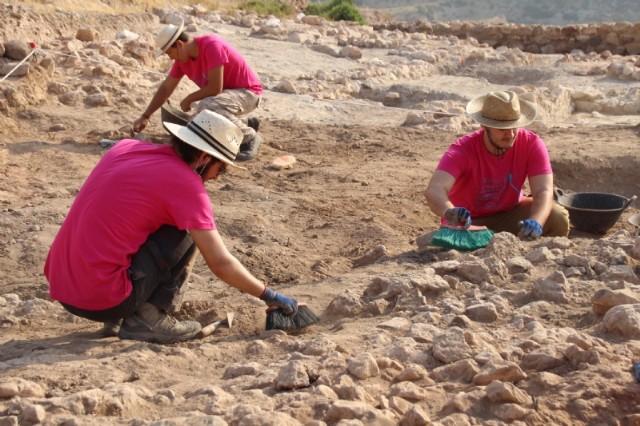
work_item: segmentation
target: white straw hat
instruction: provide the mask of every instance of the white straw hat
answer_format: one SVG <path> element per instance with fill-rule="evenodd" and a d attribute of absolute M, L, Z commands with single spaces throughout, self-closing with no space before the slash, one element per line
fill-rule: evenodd
<path fill-rule="evenodd" d="M 184 23 L 182 20 L 178 26 L 171 24 L 164 27 L 155 37 L 155 42 L 158 49 L 156 53 L 157 57 L 159 57 L 165 53 L 178 38 L 183 31 L 184 27 Z"/>
<path fill-rule="evenodd" d="M 243 137 L 242 131 L 226 117 L 209 110 L 204 110 L 199 113 L 185 126 L 163 121 L 163 124 L 168 131 L 186 143 L 220 160 L 237 169 L 247 169 L 233 163 L 239 150 Z"/>
<path fill-rule="evenodd" d="M 466 112 L 477 122 L 492 128 L 503 129 L 511 129 L 525 126 L 533 122 L 537 115 L 537 110 L 535 104 L 520 98 L 514 91 L 496 91 L 478 97 L 470 101 L 466 107 Z"/>

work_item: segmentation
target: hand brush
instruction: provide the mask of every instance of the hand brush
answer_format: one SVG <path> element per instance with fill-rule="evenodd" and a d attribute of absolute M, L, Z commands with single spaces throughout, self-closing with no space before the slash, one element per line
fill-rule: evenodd
<path fill-rule="evenodd" d="M 299 303 L 297 312 L 292 315 L 287 315 L 284 310 L 276 306 L 272 306 L 267 309 L 266 324 L 266 330 L 276 329 L 286 331 L 298 330 L 320 321 L 320 319 L 309 307 L 302 303 Z"/>
<path fill-rule="evenodd" d="M 464 251 L 468 251 L 486 247 L 493 237 L 493 232 L 484 226 L 476 226 L 472 225 L 466 230 L 463 226 L 443 225 L 433 236 L 431 240 L 431 245 Z"/>

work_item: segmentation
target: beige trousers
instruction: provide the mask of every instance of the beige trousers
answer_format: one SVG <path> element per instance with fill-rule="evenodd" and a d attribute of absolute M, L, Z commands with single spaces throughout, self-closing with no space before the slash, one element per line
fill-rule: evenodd
<path fill-rule="evenodd" d="M 509 232 L 517 235 L 520 229 L 518 222 L 529 218 L 532 201 L 532 197 L 524 197 L 521 203 L 512 210 L 495 214 L 494 215 L 480 218 L 472 218 L 473 225 L 485 226 L 495 232 Z M 565 208 L 554 202 L 552 209 L 548 218 L 543 225 L 543 236 L 556 237 L 558 236 L 565 237 L 569 234 L 569 216 L 568 212 Z"/>
<path fill-rule="evenodd" d="M 243 143 L 247 142 L 255 137 L 255 130 L 247 126 L 246 121 L 243 121 L 240 117 L 250 113 L 256 109 L 259 105 L 262 97 L 247 89 L 231 89 L 229 90 L 223 90 L 220 94 L 202 99 L 196 106 L 196 111 L 199 112 L 206 109 L 213 111 L 227 118 L 240 128 L 243 134 Z"/>

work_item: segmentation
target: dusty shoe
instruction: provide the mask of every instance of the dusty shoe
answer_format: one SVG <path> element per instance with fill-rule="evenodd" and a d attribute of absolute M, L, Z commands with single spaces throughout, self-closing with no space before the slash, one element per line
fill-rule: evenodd
<path fill-rule="evenodd" d="M 260 124 L 260 120 L 259 118 L 255 116 L 252 116 L 247 118 L 247 126 L 252 128 L 253 129 L 257 132 L 259 130 Z"/>
<path fill-rule="evenodd" d="M 98 332 L 100 337 L 113 337 L 118 336 L 118 331 L 120 326 L 123 320 L 119 320 L 115 322 L 104 322 L 103 324 L 103 328 Z"/>
<path fill-rule="evenodd" d="M 239 161 L 247 161 L 252 159 L 256 157 L 260 146 L 262 143 L 262 138 L 257 132 L 254 137 L 254 138 L 240 145 L 240 152 L 237 153 L 236 160 Z"/>
<path fill-rule="evenodd" d="M 188 340 L 196 336 L 201 329 L 201 325 L 195 321 L 178 321 L 174 318 L 160 311 L 153 305 L 145 302 L 134 315 L 125 319 L 118 334 L 121 339 L 129 339 L 160 343 L 173 343 Z"/>

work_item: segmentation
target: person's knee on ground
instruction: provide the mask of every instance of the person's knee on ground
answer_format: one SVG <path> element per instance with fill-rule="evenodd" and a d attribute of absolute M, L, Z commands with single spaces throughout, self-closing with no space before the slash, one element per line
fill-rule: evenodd
<path fill-rule="evenodd" d="M 513 216 L 513 211 L 508 212 L 501 212 L 494 215 L 480 218 L 471 217 L 472 225 L 485 226 L 495 233 L 504 232 L 508 232 L 518 236 L 520 229 L 518 225 L 519 221 L 524 219 L 524 217 L 519 217 L 519 215 Z"/>
<path fill-rule="evenodd" d="M 543 232 L 542 236 L 547 237 L 564 237 L 568 236 L 570 228 L 569 223 L 569 214 L 567 210 L 559 204 L 554 202 L 552 209 L 543 227 Z"/>
<path fill-rule="evenodd" d="M 481 218 L 474 218 L 472 215 L 472 225 L 477 225 L 484 226 L 496 233 L 501 232 L 508 232 L 517 236 L 521 231 L 520 222 L 530 217 L 532 201 L 532 197 L 524 197 L 519 204 L 512 209 L 508 211 L 499 212 L 495 214 Z"/>
<path fill-rule="evenodd" d="M 495 215 L 477 219 L 472 218 L 473 225 L 483 225 L 495 232 L 509 232 L 517 236 L 520 231 L 520 227 L 519 222 L 529 217 L 531 201 L 530 199 L 525 198 L 521 204 L 512 210 L 507 212 L 502 212 Z M 553 203 L 552 209 L 547 219 L 543 225 L 542 237 L 566 237 L 569 233 L 569 218 L 568 211 L 557 203 Z"/>

